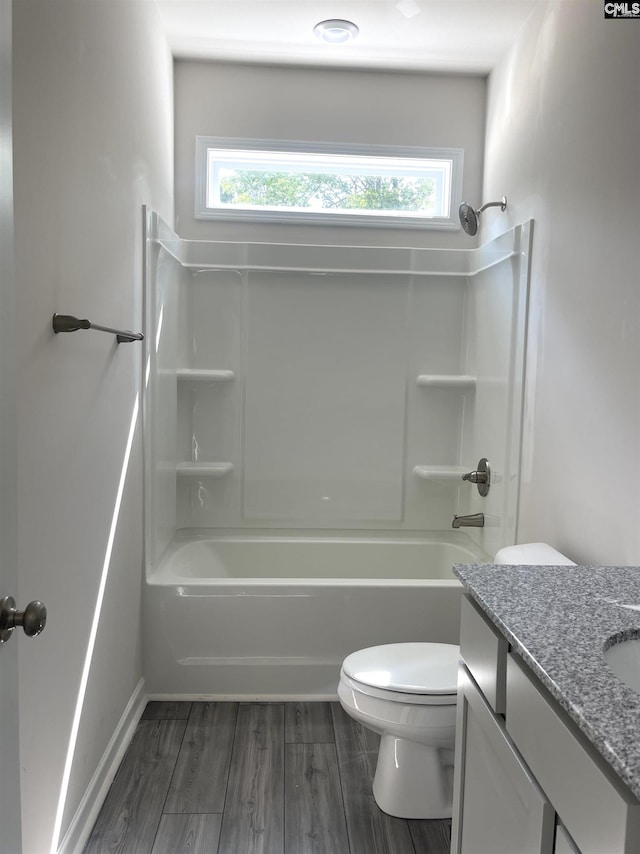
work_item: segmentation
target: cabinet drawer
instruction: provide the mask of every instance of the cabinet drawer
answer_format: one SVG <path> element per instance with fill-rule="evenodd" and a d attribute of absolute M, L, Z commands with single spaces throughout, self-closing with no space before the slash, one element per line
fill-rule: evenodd
<path fill-rule="evenodd" d="M 557 812 L 563 824 L 583 854 L 637 854 L 640 850 L 640 805 L 555 702 L 544 693 L 518 658 L 509 653 L 507 664 L 507 705 L 506 728 L 515 744 Z"/>
<path fill-rule="evenodd" d="M 462 600 L 460 645 L 461 655 L 467 667 L 493 711 L 499 714 L 505 714 L 506 678 L 506 662 L 508 643 L 475 604 L 465 596 Z"/>

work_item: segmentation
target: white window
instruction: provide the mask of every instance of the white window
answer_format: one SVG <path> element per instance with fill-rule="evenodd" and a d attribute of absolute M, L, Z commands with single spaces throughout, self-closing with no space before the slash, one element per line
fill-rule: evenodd
<path fill-rule="evenodd" d="M 459 149 L 431 149 L 244 140 L 197 137 L 196 154 L 196 219 L 220 218 L 256 221 L 302 222 L 458 229 L 459 225 L 452 212 L 460 202 L 463 152 Z"/>

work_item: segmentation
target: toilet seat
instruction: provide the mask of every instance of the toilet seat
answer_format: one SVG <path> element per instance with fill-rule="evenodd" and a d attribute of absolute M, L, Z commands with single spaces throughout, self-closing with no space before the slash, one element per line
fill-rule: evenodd
<path fill-rule="evenodd" d="M 403 704 L 407 706 L 425 706 L 456 705 L 457 693 L 447 694 L 410 694 L 397 692 L 386 689 L 378 688 L 354 680 L 341 669 L 340 682 L 354 691 L 366 696 L 386 701 Z"/>
<path fill-rule="evenodd" d="M 354 688 L 369 696 L 403 703 L 421 705 L 436 705 L 456 703 L 459 646 L 450 644 L 428 643 L 400 643 L 372 647 L 354 652 L 344 660 L 341 675 Z"/>

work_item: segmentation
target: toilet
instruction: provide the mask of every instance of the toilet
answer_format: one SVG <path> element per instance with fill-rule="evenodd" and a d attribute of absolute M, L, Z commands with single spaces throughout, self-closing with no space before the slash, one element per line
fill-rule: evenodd
<path fill-rule="evenodd" d="M 338 697 L 345 712 L 365 727 L 381 735 L 373 792 L 377 804 L 385 812 L 395 817 L 421 819 L 448 818 L 452 814 L 453 765 L 459 649 L 457 645 L 437 643 L 397 643 L 371 647 L 354 652 L 343 661 L 338 688 Z M 546 543 L 534 543 L 502 548 L 496 555 L 494 563 L 510 565 L 576 565 Z"/>
<path fill-rule="evenodd" d="M 400 643 L 372 647 L 352 653 L 343 661 L 338 688 L 339 701 L 347 714 L 381 736 L 373 792 L 377 804 L 385 813 L 402 818 L 443 818 L 451 816 L 452 800 L 453 751 L 455 738 L 456 699 L 459 650 L 457 645 L 434 643 Z"/>

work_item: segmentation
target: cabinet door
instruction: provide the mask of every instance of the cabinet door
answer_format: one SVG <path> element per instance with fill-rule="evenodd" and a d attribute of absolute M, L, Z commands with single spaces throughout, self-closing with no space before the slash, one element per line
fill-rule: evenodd
<path fill-rule="evenodd" d="M 556 828 L 556 838 L 554 850 L 554 854 L 581 854 L 562 825 L 558 824 Z"/>
<path fill-rule="evenodd" d="M 454 814 L 451 854 L 552 854 L 554 841 L 554 812 L 509 739 L 500 718 L 495 717 L 464 667 L 461 667 L 458 698 L 454 792 Z"/>
<path fill-rule="evenodd" d="M 638 854 L 640 850 L 640 803 L 606 763 L 566 714 L 546 692 L 529 669 L 517 655 L 509 653 L 507 657 L 507 709 L 506 728 L 519 753 L 553 804 L 565 827 L 583 854 Z"/>

